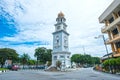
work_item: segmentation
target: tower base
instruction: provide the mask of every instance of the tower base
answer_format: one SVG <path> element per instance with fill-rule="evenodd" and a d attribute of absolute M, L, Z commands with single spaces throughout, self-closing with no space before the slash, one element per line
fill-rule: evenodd
<path fill-rule="evenodd" d="M 55 66 L 56 68 L 56 62 L 59 61 L 61 62 L 61 66 L 62 70 L 64 68 L 70 68 L 71 67 L 70 54 L 72 53 L 68 52 L 53 52 L 52 55 L 52 66 Z"/>

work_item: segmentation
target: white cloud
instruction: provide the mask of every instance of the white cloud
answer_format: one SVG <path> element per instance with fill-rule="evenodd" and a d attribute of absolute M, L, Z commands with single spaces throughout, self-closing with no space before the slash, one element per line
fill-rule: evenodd
<path fill-rule="evenodd" d="M 13 15 L 17 21 L 19 25 L 17 28 L 20 30 L 19 34 L 17 34 L 13 37 L 4 37 L 3 40 L 14 41 L 45 41 L 51 43 L 45 47 L 53 48 L 52 47 L 52 33 L 54 30 L 55 29 L 54 24 L 56 23 L 55 20 L 57 16 L 57 14 L 62 10 L 65 15 L 66 20 L 67 26 L 68 24 L 67 30 L 70 34 L 69 38 L 70 40 L 69 41 L 70 51 L 73 53 L 83 53 L 82 45 L 83 46 L 85 46 L 86 50 L 87 53 L 96 56 L 103 56 L 100 54 L 103 54 L 105 50 L 104 51 L 104 46 L 100 40 L 95 40 L 94 37 L 99 35 L 100 34 L 101 34 L 100 30 L 102 26 L 102 25 L 99 24 L 98 19 L 98 18 L 101 14 L 108 6 L 113 0 L 50 0 L 52 1 L 48 0 L 5 0 L 5 1 L 7 4 L 7 8 L 9 11 L 9 13 Z M 18 45 L 20 46 L 15 46 L 16 50 L 21 53 L 21 51 L 24 52 L 29 52 L 31 55 L 32 57 L 34 50 L 37 46 L 33 45 L 32 47 L 29 47 L 25 45 Z M 98 43 L 101 43 L 99 46 Z"/>

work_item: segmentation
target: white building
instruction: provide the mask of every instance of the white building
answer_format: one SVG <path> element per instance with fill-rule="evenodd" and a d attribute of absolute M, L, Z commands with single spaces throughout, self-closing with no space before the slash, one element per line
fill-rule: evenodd
<path fill-rule="evenodd" d="M 56 19 L 57 24 L 56 22 L 55 26 L 55 32 L 53 32 L 53 45 L 52 60 L 52 66 L 56 66 L 56 61 L 61 61 L 62 65 L 62 67 L 67 68 L 65 67 L 70 67 L 71 66 L 70 59 L 70 54 L 72 53 L 69 52 L 68 39 L 69 34 L 66 30 L 67 26 L 65 22 L 66 20 L 64 17 L 64 15 L 61 11 L 58 15 L 58 16 Z"/>
<path fill-rule="evenodd" d="M 4 67 L 8 68 L 7 67 L 12 65 L 12 60 L 6 60 L 4 66 Z"/>

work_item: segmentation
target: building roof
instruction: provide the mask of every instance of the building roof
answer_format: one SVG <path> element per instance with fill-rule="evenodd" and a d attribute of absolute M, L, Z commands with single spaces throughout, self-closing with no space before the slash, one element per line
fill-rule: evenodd
<path fill-rule="evenodd" d="M 104 23 L 105 18 L 106 19 L 109 19 L 111 16 L 112 12 L 117 11 L 119 8 L 120 10 L 120 0 L 114 0 L 104 12 L 100 15 L 99 20 L 100 23 Z"/>

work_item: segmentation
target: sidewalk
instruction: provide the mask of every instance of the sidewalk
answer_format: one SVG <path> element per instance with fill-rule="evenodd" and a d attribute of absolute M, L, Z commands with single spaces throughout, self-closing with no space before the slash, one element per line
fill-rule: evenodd
<path fill-rule="evenodd" d="M 108 74 L 116 75 L 120 76 L 120 73 L 113 73 L 101 71 L 93 69 L 95 71 L 96 71 Z"/>

